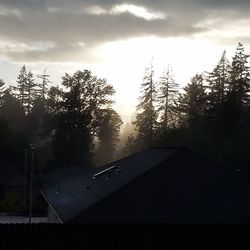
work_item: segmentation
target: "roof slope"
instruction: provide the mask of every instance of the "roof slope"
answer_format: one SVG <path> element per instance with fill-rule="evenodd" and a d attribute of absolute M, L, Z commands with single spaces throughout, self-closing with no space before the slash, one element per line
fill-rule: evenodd
<path fill-rule="evenodd" d="M 87 166 L 69 166 L 71 167 L 66 167 L 53 170 L 43 174 L 43 175 L 39 177 L 39 184 L 42 189 L 53 185 L 76 177 L 81 176 L 90 172 L 94 169 Z"/>
<path fill-rule="evenodd" d="M 63 181 L 51 186 L 43 188 L 41 191 L 58 215 L 62 222 L 68 222 L 80 213 L 102 200 L 114 192 L 122 188 L 130 182 L 146 173 L 148 171 L 176 153 L 180 149 L 170 148 L 151 148 L 109 164 L 108 164 L 101 168 L 85 173 L 83 173 L 76 177 Z M 118 165 L 121 172 L 118 174 L 114 173 L 107 181 L 107 174 L 99 176 L 94 179 L 92 178 L 94 174 L 115 164 Z"/>

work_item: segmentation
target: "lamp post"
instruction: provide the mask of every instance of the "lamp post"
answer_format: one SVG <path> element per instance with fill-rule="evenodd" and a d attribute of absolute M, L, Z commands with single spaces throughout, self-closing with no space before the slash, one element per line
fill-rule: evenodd
<path fill-rule="evenodd" d="M 31 167 L 30 184 L 30 192 L 29 209 L 29 222 L 31 225 L 32 211 L 32 203 L 33 187 L 33 180 L 34 164 L 34 151 L 36 147 L 36 146 L 37 145 L 33 144 L 28 145 L 30 146 L 31 154 Z"/>

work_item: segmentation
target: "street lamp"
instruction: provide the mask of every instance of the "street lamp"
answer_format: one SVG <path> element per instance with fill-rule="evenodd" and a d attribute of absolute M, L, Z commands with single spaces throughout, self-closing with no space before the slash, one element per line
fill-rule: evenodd
<path fill-rule="evenodd" d="M 30 184 L 30 194 L 29 209 L 29 222 L 31 225 L 32 211 L 32 203 L 33 187 L 33 180 L 34 164 L 34 151 L 36 147 L 36 145 L 35 144 L 31 144 L 29 145 L 31 152 L 31 169 Z"/>

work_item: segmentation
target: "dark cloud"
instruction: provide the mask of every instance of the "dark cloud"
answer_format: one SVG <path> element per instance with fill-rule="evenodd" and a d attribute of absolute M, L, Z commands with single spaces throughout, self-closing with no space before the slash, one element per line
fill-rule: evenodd
<path fill-rule="evenodd" d="M 218 18 L 220 21 L 215 25 L 218 29 L 221 24 L 230 21 L 247 18 L 250 5 L 250 1 L 242 0 L 237 1 L 225 0 L 220 1 L 210 0 L 188 0 L 178 1 L 170 0 L 166 1 L 162 0 L 129 0 L 125 3 L 145 7 L 150 12 L 160 12 L 166 15 L 166 19 L 159 19 L 147 20 L 127 12 L 115 14 L 108 11 L 116 5 L 124 3 L 124 1 L 116 0 L 24 0 L 0 0 L 0 39 L 7 41 L 11 44 L 24 44 L 23 49 L 16 50 L 15 46 L 3 47 L 0 46 L 0 53 L 1 54 L 14 60 L 47 61 L 75 60 L 84 54 L 87 59 L 91 57 L 90 49 L 105 42 L 136 37 L 152 35 L 164 37 L 190 36 L 213 29 L 212 25 L 205 25 L 206 21 Z M 89 6 L 98 6 L 107 11 L 99 15 L 90 14 L 86 11 Z M 47 46 L 48 42 L 54 46 Z M 85 43 L 84 47 L 80 44 Z"/>

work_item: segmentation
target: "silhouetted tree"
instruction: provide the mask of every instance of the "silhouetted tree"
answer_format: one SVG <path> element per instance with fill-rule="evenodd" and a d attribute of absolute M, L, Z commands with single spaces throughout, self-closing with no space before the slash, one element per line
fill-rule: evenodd
<path fill-rule="evenodd" d="M 37 95 L 37 90 L 35 88 L 36 86 L 35 81 L 33 77 L 33 75 L 31 71 L 29 71 L 27 75 L 27 80 L 25 88 L 25 106 L 27 114 L 29 115 L 33 106 L 34 100 L 36 99 Z"/>
<path fill-rule="evenodd" d="M 2 95 L 2 104 L 0 110 L 0 117 L 4 117 L 4 118 L 8 123 L 11 129 L 13 129 L 17 131 L 21 131 L 24 129 L 25 125 L 25 115 L 24 110 L 20 102 L 14 95 L 11 88 L 10 87 L 5 90 L 3 97 Z"/>
<path fill-rule="evenodd" d="M 226 57 L 226 52 L 224 51 L 219 62 L 211 73 L 209 73 L 208 81 L 209 85 L 208 87 L 209 89 L 209 97 L 208 95 L 210 109 L 216 107 L 221 104 L 225 101 L 225 98 L 229 88 L 230 74 L 231 68 L 229 62 Z"/>
<path fill-rule="evenodd" d="M 124 150 L 123 150 L 127 141 L 129 136 L 134 135 L 134 137 L 136 133 L 135 131 L 135 127 L 131 122 L 127 122 L 123 128 L 122 129 L 120 134 L 120 138 L 117 148 L 118 152 L 119 150 L 119 155 L 121 159 L 124 155 Z"/>
<path fill-rule="evenodd" d="M 110 98 L 114 93 L 113 87 L 107 83 L 106 79 L 100 79 L 95 76 L 88 70 L 78 71 L 71 76 L 67 73 L 63 78 L 62 85 L 66 88 L 65 92 L 54 87 L 50 89 L 47 103 L 49 110 L 54 114 L 47 121 L 47 128 L 50 127 L 47 132 L 51 131 L 54 159 L 62 165 L 83 164 L 89 164 L 92 158 L 93 141 L 101 124 L 100 118 L 103 110 L 108 109 L 113 102 Z M 48 122 L 49 120 L 53 122 Z"/>
<path fill-rule="evenodd" d="M 207 97 L 205 90 L 203 76 L 197 73 L 191 80 L 191 81 L 184 89 L 184 93 L 180 95 L 178 101 L 178 105 L 176 108 L 180 121 L 180 125 L 183 129 L 186 128 L 186 133 L 188 133 L 188 137 L 184 136 L 185 140 L 187 139 L 187 146 L 191 146 L 192 148 L 199 149 L 203 143 L 204 133 L 204 125 L 203 121 L 204 115 L 206 109 Z"/>
<path fill-rule="evenodd" d="M 23 65 L 17 78 L 17 85 L 16 89 L 17 91 L 17 95 L 21 103 L 24 108 L 25 112 L 27 115 L 30 114 L 33 104 L 34 101 L 37 96 L 37 92 L 36 85 L 33 75 L 31 71 L 27 72 L 26 67 L 27 66 Z"/>
<path fill-rule="evenodd" d="M 62 100 L 62 96 L 63 90 L 59 88 L 59 86 L 54 86 L 50 87 L 46 101 L 46 107 L 48 111 L 49 114 L 55 114 L 60 111 L 61 111 L 61 105 L 60 105 Z"/>
<path fill-rule="evenodd" d="M 221 116 L 223 120 L 224 128 L 221 132 L 223 137 L 222 144 L 223 148 L 220 150 L 221 154 L 221 160 L 222 162 L 232 166 L 239 164 L 244 166 L 244 162 L 246 163 L 248 158 L 250 159 L 247 152 L 250 147 L 249 139 L 246 139 L 247 135 L 249 135 L 249 123 L 250 91 L 250 74 L 248 64 L 248 57 L 250 56 L 245 54 L 243 45 L 239 43 L 236 49 L 236 52 L 233 58 L 230 74 L 229 91 L 225 102 L 223 108 L 223 112 L 221 112 Z"/>
<path fill-rule="evenodd" d="M 142 92 L 142 96 L 139 99 L 139 104 L 137 105 L 137 109 L 138 113 L 136 117 L 136 119 L 134 123 L 136 127 L 138 140 L 142 147 L 145 147 L 152 146 L 154 137 L 155 130 L 157 125 L 157 114 L 155 108 L 156 94 L 155 83 L 153 77 L 154 73 L 152 63 L 146 70 L 144 77 L 143 82 L 141 85 Z"/>
<path fill-rule="evenodd" d="M 4 93 L 5 95 L 6 86 L 5 82 L 1 79 L 0 80 L 0 107 L 1 107 L 3 103 Z"/>
<path fill-rule="evenodd" d="M 26 119 L 26 125 L 29 131 L 29 135 L 30 139 L 31 142 L 36 144 L 39 145 L 40 137 L 40 133 L 43 117 L 45 115 L 46 111 L 45 105 L 42 99 L 40 98 L 36 98 L 33 103 L 33 107 L 29 115 Z"/>
<path fill-rule="evenodd" d="M 41 79 L 42 82 L 38 84 L 37 84 L 39 88 L 38 92 L 39 90 L 41 97 L 41 98 L 45 104 L 45 102 L 46 96 L 48 92 L 48 84 L 51 83 L 52 83 L 49 79 L 50 75 L 46 74 L 46 68 L 43 73 L 44 74 L 37 75 L 37 77 Z"/>
<path fill-rule="evenodd" d="M 26 101 L 26 96 L 25 91 L 26 93 L 27 77 L 27 72 L 26 67 L 27 66 L 23 65 L 18 76 L 17 77 L 17 88 L 19 100 L 20 100 L 22 105 L 23 107 Z"/>
<path fill-rule="evenodd" d="M 225 127 L 225 121 L 224 117 L 225 107 L 225 101 L 226 103 L 228 92 L 229 94 L 230 74 L 231 68 L 229 62 L 226 58 L 226 52 L 224 51 L 219 62 L 214 69 L 209 75 L 207 79 L 209 85 L 208 86 L 209 91 L 208 95 L 208 99 L 206 117 L 208 124 L 207 123 L 208 128 L 208 132 L 217 138 L 217 141 L 221 140 L 221 136 L 224 131 Z"/>
<path fill-rule="evenodd" d="M 14 97 L 10 88 L 7 88 L 4 92 L 2 99 L 2 104 L 0 107 L 0 159 L 4 159 L 10 162 L 20 163 L 22 161 L 23 149 L 24 145 L 27 143 L 27 139 L 23 131 L 25 125 L 24 120 L 25 116 L 24 111 L 21 104 L 19 100 Z"/>
<path fill-rule="evenodd" d="M 116 151 L 116 147 L 119 140 L 120 126 L 122 125 L 122 121 L 120 116 L 119 116 L 117 112 L 112 109 L 102 109 L 104 110 L 100 110 L 101 114 L 99 118 L 100 122 L 100 125 L 97 131 L 97 138 L 99 139 L 99 143 L 98 148 L 96 154 L 97 162 L 100 163 L 105 163 L 110 162 L 114 159 Z"/>
<path fill-rule="evenodd" d="M 161 118 L 162 129 L 166 129 L 171 125 L 173 125 L 175 121 L 174 116 L 174 105 L 177 97 L 178 89 L 179 86 L 174 80 L 170 66 L 168 66 L 167 70 L 164 71 L 160 79 L 160 87 L 158 96 L 159 102 L 159 111 L 163 112 L 162 113 Z"/>
<path fill-rule="evenodd" d="M 240 42 L 236 48 L 236 52 L 232 62 L 231 71 L 230 69 L 229 89 L 228 93 L 226 97 L 226 100 L 223 106 L 223 111 L 221 112 L 221 116 L 223 119 L 224 128 L 225 134 L 231 135 L 239 133 L 240 129 L 241 129 L 247 107 L 250 105 L 250 96 L 249 98 L 250 90 L 250 79 L 249 68 L 247 65 L 248 61 L 247 60 L 249 56 L 244 53 L 244 47 Z"/>
<path fill-rule="evenodd" d="M 199 74 L 197 74 L 191 79 L 191 83 L 190 83 L 185 87 L 184 88 L 184 93 L 180 95 L 177 104 L 178 102 L 177 111 L 179 112 L 179 116 L 184 118 L 183 122 L 185 126 L 189 126 L 190 127 L 197 123 L 204 114 L 205 108 L 206 108 L 207 98 L 207 94 L 205 93 L 205 89 L 203 81 L 204 81 L 203 76 Z"/>
<path fill-rule="evenodd" d="M 92 143 L 92 138 L 90 125 L 91 121 L 91 114 L 87 110 L 86 104 L 84 103 L 85 99 L 83 86 L 85 82 L 88 78 L 85 74 L 81 74 L 80 71 L 71 76 L 67 74 L 63 77 L 62 85 L 66 87 L 68 91 L 62 92 L 62 100 L 60 104 L 62 110 L 56 115 L 57 121 L 55 132 L 54 136 L 53 149 L 54 156 L 56 161 L 62 164 L 73 165 L 77 164 L 90 163 L 90 152 L 93 146 Z"/>
<path fill-rule="evenodd" d="M 233 95 L 236 99 L 241 108 L 242 107 L 249 106 L 250 102 L 250 78 L 249 67 L 247 66 L 248 62 L 247 60 L 249 56 L 245 54 L 243 44 L 239 43 L 236 49 L 236 52 L 234 57 L 233 58 L 231 70 L 230 75 L 230 82 L 229 89 L 231 97 Z"/>

